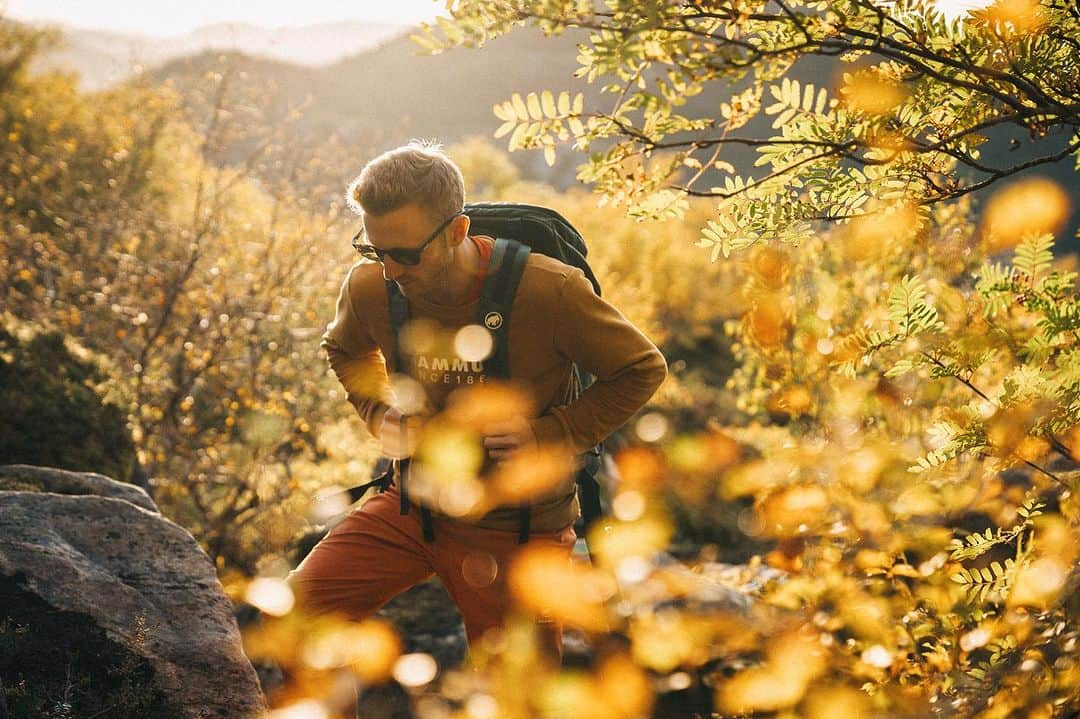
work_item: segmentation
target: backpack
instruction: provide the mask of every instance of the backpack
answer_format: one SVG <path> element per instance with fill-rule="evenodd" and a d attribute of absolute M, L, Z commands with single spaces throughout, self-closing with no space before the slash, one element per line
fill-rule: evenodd
<path fill-rule="evenodd" d="M 582 270 L 599 296 L 599 283 L 586 259 L 587 248 L 581 235 L 560 213 L 548 208 L 525 204 L 501 202 L 466 203 L 465 213 L 470 219 L 471 232 L 495 238 L 489 273 L 483 287 L 477 321 L 492 333 L 494 344 L 492 354 L 484 361 L 485 373 L 493 377 L 506 379 L 510 377 L 508 340 L 512 306 L 529 252 L 538 252 Z M 603 512 L 599 476 L 602 465 L 603 443 L 582 454 L 576 479 L 582 514 L 582 537 Z M 372 487 L 384 492 L 395 480 L 399 485 L 402 515 L 409 512 L 407 461 L 395 462 L 383 457 L 372 472 L 372 481 L 347 490 L 351 502 L 358 500 Z M 389 307 L 396 345 L 399 332 L 408 320 L 408 303 L 394 282 L 387 281 Z M 565 401 L 572 402 L 593 379 L 574 365 L 570 394 Z M 525 503 L 521 508 L 519 542 L 527 542 L 530 526 L 529 506 Z M 420 507 L 425 539 L 434 540 L 430 511 Z M 400 355 L 395 345 L 395 357 Z"/>

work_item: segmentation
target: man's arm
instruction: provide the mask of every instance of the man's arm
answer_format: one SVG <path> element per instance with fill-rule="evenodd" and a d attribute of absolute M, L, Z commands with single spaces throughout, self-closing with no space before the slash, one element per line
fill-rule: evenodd
<path fill-rule="evenodd" d="M 576 269 L 564 279 L 559 299 L 555 332 L 555 345 L 558 352 L 595 377 L 595 381 L 576 400 L 565 406 L 556 407 L 548 414 L 532 421 L 532 430 L 538 442 L 569 442 L 574 452 L 586 451 L 619 427 L 650 399 L 666 377 L 666 362 L 654 344 L 613 306 L 595 294 L 585 274 Z"/>
<path fill-rule="evenodd" d="M 372 434 L 378 436 L 382 419 L 389 406 L 389 385 L 384 358 L 367 325 L 354 309 L 351 287 L 357 267 L 354 267 L 347 275 L 340 291 L 334 320 L 328 326 L 319 345 L 326 353 L 330 366 L 346 391 L 348 400 L 356 409 Z"/>

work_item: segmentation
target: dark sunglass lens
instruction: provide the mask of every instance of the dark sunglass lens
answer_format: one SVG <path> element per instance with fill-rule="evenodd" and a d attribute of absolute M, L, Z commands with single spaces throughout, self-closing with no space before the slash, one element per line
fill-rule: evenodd
<path fill-rule="evenodd" d="M 407 250 L 391 250 L 386 253 L 397 263 L 403 265 L 414 266 L 420 263 L 420 257 L 418 252 Z"/>

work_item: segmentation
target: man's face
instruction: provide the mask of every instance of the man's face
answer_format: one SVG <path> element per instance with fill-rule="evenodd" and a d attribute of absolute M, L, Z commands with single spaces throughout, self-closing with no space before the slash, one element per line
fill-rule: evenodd
<path fill-rule="evenodd" d="M 397 262 L 390 255 L 385 255 L 382 260 L 384 277 L 395 282 L 405 296 L 424 296 L 445 287 L 450 261 L 450 251 L 446 238 L 453 233 L 453 224 L 440 231 L 421 253 L 419 265 L 408 265 Z M 364 222 L 366 241 L 380 250 L 419 248 L 439 228 L 439 223 L 417 204 L 411 203 L 383 215 L 364 214 Z"/>

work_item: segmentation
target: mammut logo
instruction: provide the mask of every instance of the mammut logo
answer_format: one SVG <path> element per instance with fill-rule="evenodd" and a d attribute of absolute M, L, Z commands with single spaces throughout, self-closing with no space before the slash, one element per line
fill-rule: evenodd
<path fill-rule="evenodd" d="M 486 314 L 484 318 L 484 325 L 490 330 L 497 330 L 503 325 L 503 318 L 501 314 L 493 311 Z"/>

